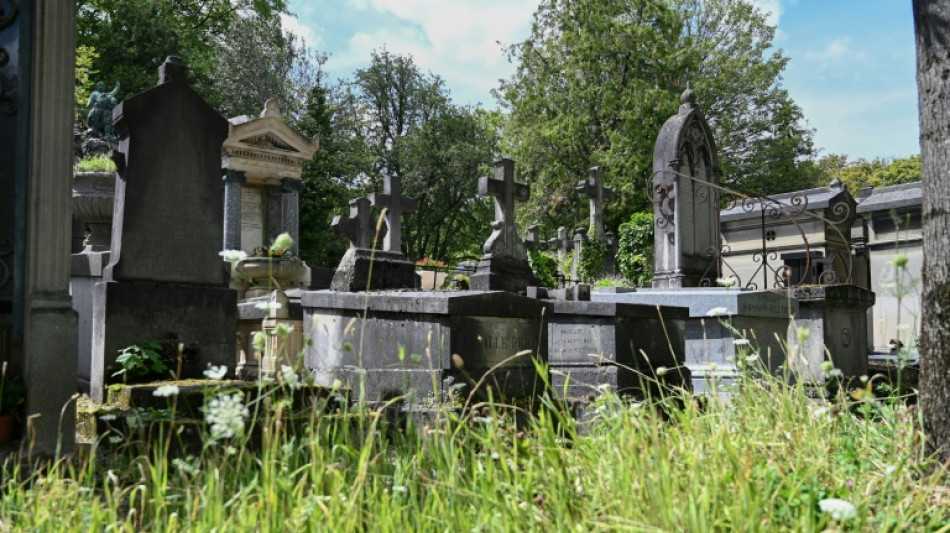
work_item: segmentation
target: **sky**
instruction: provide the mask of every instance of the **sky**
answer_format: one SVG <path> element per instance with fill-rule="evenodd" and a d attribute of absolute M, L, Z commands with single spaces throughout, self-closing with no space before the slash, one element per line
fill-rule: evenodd
<path fill-rule="evenodd" d="M 790 59 L 781 83 L 802 109 L 821 154 L 846 154 L 851 160 L 904 157 L 919 153 L 916 72 L 911 0 L 753 0 L 778 28 L 773 44 Z M 443 78 L 455 103 L 497 107 L 491 92 L 501 79 L 510 77 L 515 68 L 504 55 L 502 46 L 527 39 L 537 0 L 289 0 L 290 11 L 297 17 L 284 17 L 285 28 L 303 37 L 312 48 L 331 54 L 324 68 L 331 78 L 349 78 L 355 70 L 368 66 L 372 50 L 385 47 L 391 52 L 411 55 L 418 66 Z"/>

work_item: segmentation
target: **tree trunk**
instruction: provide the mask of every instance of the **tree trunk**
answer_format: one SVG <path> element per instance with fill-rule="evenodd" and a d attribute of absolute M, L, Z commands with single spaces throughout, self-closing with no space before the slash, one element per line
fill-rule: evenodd
<path fill-rule="evenodd" d="M 950 82 L 950 4 L 943 0 L 914 0 L 913 5 L 917 50 L 920 134 L 923 186 L 923 293 L 922 300 L 920 402 L 928 451 L 937 453 L 942 462 L 950 461 Z"/>

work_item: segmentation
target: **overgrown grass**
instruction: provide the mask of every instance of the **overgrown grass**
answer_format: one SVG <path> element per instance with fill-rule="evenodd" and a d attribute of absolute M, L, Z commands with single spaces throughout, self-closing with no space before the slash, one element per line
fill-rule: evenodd
<path fill-rule="evenodd" d="M 518 426 L 504 405 L 481 406 L 468 413 L 445 412 L 429 429 L 406 430 L 381 409 L 330 410 L 322 400 L 294 424 L 288 416 L 288 404 L 271 395 L 250 408 L 261 424 L 245 436 L 206 441 L 194 455 L 174 458 L 167 452 L 181 426 L 131 437 L 114 451 L 58 464 L 28 476 L 10 464 L 5 467 L 0 502 L 0 531 L 332 531 L 819 531 L 828 528 L 844 531 L 945 531 L 950 520 L 950 498 L 944 470 L 922 458 L 917 411 L 899 402 L 815 403 L 802 391 L 768 379 L 747 382 L 728 404 L 714 399 L 701 408 L 690 398 L 673 398 L 650 403 L 630 403 L 606 394 L 591 404 L 593 420 L 580 425 L 560 406 L 547 399 L 537 415 Z M 856 505 L 855 517 L 837 522 L 818 508 L 820 499 L 844 499 Z"/>

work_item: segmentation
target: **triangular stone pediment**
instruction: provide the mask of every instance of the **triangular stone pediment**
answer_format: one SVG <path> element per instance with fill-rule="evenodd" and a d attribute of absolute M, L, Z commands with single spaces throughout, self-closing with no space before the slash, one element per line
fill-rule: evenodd
<path fill-rule="evenodd" d="M 231 124 L 228 138 L 224 144 L 224 149 L 230 152 L 235 149 L 251 149 L 255 151 L 278 151 L 285 155 L 293 155 L 309 161 L 319 148 L 319 138 L 308 139 L 286 124 L 277 117 L 266 116 L 239 124 Z"/>

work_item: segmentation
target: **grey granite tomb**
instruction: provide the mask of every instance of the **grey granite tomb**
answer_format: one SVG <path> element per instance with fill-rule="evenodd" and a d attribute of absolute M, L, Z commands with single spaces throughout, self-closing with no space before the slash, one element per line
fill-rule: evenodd
<path fill-rule="evenodd" d="M 227 134 L 227 122 L 189 87 L 186 66 L 177 58 L 170 56 L 160 68 L 158 85 L 119 104 L 114 111 L 115 128 L 120 140 L 110 263 L 103 271 L 103 282 L 97 284 L 94 297 L 91 396 L 99 402 L 114 369 L 118 349 L 147 340 L 174 337 L 184 344 L 197 344 L 199 351 L 195 363 L 185 368 L 183 377 L 198 377 L 207 364 L 233 366 L 237 323 L 236 292 L 228 288 L 229 275 L 219 255 L 223 230 L 223 201 L 220 159 L 222 143 Z"/>
<path fill-rule="evenodd" d="M 483 247 L 484 254 L 478 264 L 475 274 L 471 276 L 471 289 L 476 290 L 500 290 L 518 293 L 524 293 L 527 287 L 538 284 L 527 258 L 527 253 L 522 240 L 519 234 L 515 218 L 515 201 L 528 201 L 530 194 L 529 184 L 514 182 L 514 162 L 510 159 L 502 159 L 494 163 L 495 178 L 485 176 L 478 180 L 478 195 L 484 197 L 493 196 L 495 207 L 495 218 L 492 224 L 493 231 Z"/>
<path fill-rule="evenodd" d="M 483 399 L 490 387 L 495 398 L 528 398 L 541 392 L 543 387 L 532 358 L 547 361 L 547 334 L 543 318 L 550 315 L 551 304 L 503 292 L 464 291 L 460 292 L 377 292 L 369 295 L 335 291 L 312 291 L 302 293 L 301 301 L 304 311 L 304 324 L 313 340 L 306 348 L 305 362 L 319 385 L 332 386 L 336 380 L 352 389 L 354 398 L 362 388 L 365 400 L 377 402 L 408 394 L 410 403 L 429 398 L 438 401 L 450 400 L 452 390 L 466 398 L 477 382 L 485 378 L 478 391 Z"/>

